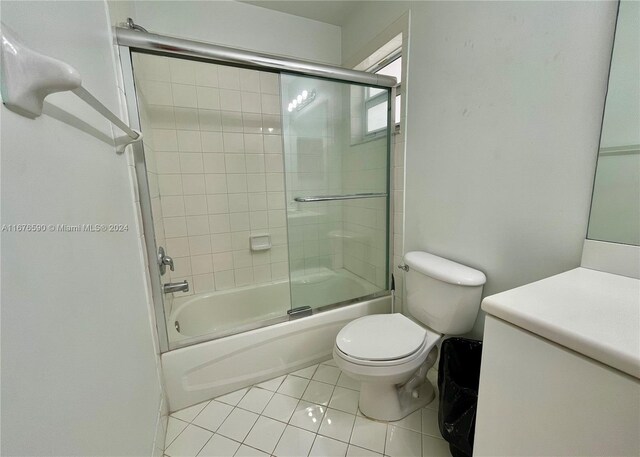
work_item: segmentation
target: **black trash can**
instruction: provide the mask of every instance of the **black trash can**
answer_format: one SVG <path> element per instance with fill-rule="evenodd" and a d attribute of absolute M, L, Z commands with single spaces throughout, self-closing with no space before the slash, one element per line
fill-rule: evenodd
<path fill-rule="evenodd" d="M 453 457 L 472 457 L 475 426 L 482 347 L 482 342 L 463 338 L 449 338 L 442 342 L 438 376 L 439 400 L 439 407 L 438 418 L 440 431 L 444 439 L 449 442 L 450 451 Z"/>

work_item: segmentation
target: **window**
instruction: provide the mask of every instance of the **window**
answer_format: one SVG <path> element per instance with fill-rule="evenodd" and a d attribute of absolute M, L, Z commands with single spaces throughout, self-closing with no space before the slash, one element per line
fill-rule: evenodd
<path fill-rule="evenodd" d="M 372 135 L 386 128 L 387 98 L 386 90 L 374 88 L 367 88 L 365 91 L 365 101 L 364 105 L 365 111 L 365 135 Z M 374 73 L 378 74 L 396 77 L 398 84 L 396 87 L 395 112 L 395 124 L 399 126 L 400 118 L 400 110 L 402 58 L 399 52 L 396 52 L 368 70 Z"/>

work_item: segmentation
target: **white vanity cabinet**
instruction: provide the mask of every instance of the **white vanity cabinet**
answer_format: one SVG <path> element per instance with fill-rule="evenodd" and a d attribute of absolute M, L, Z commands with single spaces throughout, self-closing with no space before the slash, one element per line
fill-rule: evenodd
<path fill-rule="evenodd" d="M 474 450 L 476 456 L 640 456 L 640 280 L 581 268 L 512 290 L 486 298 L 481 306 L 488 314 L 485 327 Z"/>

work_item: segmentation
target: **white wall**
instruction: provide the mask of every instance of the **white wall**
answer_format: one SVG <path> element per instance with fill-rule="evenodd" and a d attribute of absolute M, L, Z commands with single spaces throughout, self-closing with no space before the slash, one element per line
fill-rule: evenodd
<path fill-rule="evenodd" d="M 133 1 L 129 12 L 120 4 L 118 8 L 125 14 L 133 14 L 134 21 L 152 32 L 208 42 L 226 46 L 338 65 L 341 61 L 341 36 L 340 27 L 247 4 L 231 1 L 184 1 Z M 127 17 L 117 18 L 123 22 Z"/>
<path fill-rule="evenodd" d="M 343 29 L 343 55 L 346 61 L 409 7 L 411 12 L 407 94 L 406 183 L 405 206 L 405 251 L 423 249 L 483 270 L 488 276 L 485 295 L 512 288 L 578 266 L 586 230 L 616 9 L 615 2 L 366 2 Z M 483 319 L 479 318 L 474 334 L 481 334 Z"/>
<path fill-rule="evenodd" d="M 111 125 L 69 92 L 50 96 L 43 116 L 33 121 L 1 108 L 2 223 L 79 224 L 83 223 L 128 224 L 129 230 L 123 233 L 2 233 L 2 455 L 152 455 L 161 396 L 161 392 L 145 289 L 143 258 L 127 156 L 114 153 Z M 102 2 L 2 2 L 2 19 L 32 48 L 65 61 L 79 69 L 84 85 L 113 111 L 118 112 L 118 97 L 106 5 Z"/>

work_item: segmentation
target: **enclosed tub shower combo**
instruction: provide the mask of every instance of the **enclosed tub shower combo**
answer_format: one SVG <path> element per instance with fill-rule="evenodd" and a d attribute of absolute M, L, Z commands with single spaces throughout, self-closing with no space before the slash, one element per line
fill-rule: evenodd
<path fill-rule="evenodd" d="M 165 380 L 172 411 L 330 357 L 337 332 L 350 320 L 370 314 L 390 311 L 389 230 L 390 146 L 395 78 L 237 50 L 122 28 L 117 33 L 131 126 L 143 133 L 143 141 L 133 145 L 148 259 Z"/>

